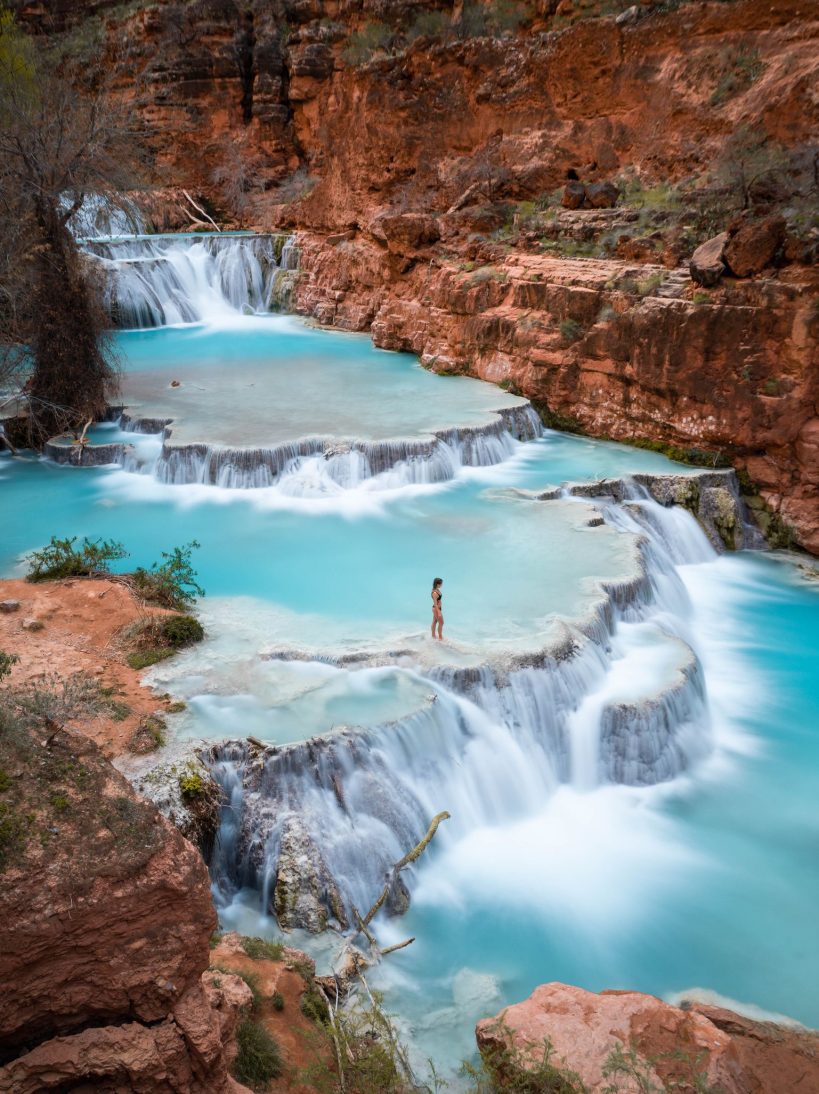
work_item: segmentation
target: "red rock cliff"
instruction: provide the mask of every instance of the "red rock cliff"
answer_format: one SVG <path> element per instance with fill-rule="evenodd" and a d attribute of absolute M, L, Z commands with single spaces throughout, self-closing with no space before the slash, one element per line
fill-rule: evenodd
<path fill-rule="evenodd" d="M 819 368 L 816 260 L 817 256 L 819 20 L 815 6 L 797 0 L 615 4 L 622 14 L 601 14 L 606 6 L 580 0 L 446 3 L 417 0 L 278 0 L 274 3 L 197 0 L 193 4 L 157 3 L 123 15 L 112 7 L 107 38 L 115 85 L 141 118 L 161 180 L 211 195 L 223 210 L 261 227 L 288 226 L 302 230 L 302 271 L 292 299 L 299 310 L 348 329 L 371 329 L 378 344 L 420 352 L 432 367 L 463 371 L 508 384 L 547 405 L 552 421 L 621 440 L 645 440 L 715 451 L 746 470 L 765 501 L 808 549 L 819 552 Z M 734 240 L 716 260 L 717 289 L 702 291 L 688 278 L 687 263 L 697 244 L 724 228 L 743 205 L 751 223 L 733 225 Z M 106 4 L 64 0 L 55 25 L 82 28 L 106 18 Z M 21 14 L 33 29 L 55 29 L 39 5 L 20 3 Z M 614 179 L 621 188 L 620 209 L 607 209 L 606 187 Z M 564 201 L 578 211 L 562 213 L 559 188 L 573 180 Z"/>
<path fill-rule="evenodd" d="M 0 754 L 0 918 L 3 924 L 0 953 L 0 1089 L 20 1093 L 93 1085 L 95 1090 L 140 1091 L 168 1090 L 184 1094 L 207 1094 L 240 1089 L 226 1073 L 238 1007 L 251 1000 L 244 984 L 202 982 L 209 958 L 208 939 L 216 924 L 206 869 L 197 851 L 151 807 L 137 798 L 125 780 L 110 767 L 92 741 L 69 733 L 30 732 L 4 716 Z"/>

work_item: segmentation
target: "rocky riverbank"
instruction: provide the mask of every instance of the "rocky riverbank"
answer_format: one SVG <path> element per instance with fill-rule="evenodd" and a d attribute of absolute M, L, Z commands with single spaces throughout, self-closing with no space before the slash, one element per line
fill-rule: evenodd
<path fill-rule="evenodd" d="M 718 1090 L 725 1094 L 814 1094 L 819 1090 L 819 1034 L 797 1026 L 750 1019 L 722 1007 L 693 1002 L 674 1007 L 651 995 L 625 991 L 604 991 L 598 994 L 557 982 L 538 986 L 528 999 L 478 1023 L 476 1037 L 482 1055 L 491 1073 L 510 1089 L 530 1089 L 521 1084 L 548 1076 L 555 1085 L 537 1087 L 571 1092 L 638 1091 L 681 1091 Z"/>

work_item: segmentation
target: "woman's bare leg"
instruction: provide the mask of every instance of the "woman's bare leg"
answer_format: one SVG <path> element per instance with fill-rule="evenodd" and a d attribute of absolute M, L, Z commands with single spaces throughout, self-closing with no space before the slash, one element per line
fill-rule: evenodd
<path fill-rule="evenodd" d="M 442 635 L 443 623 L 444 623 L 442 615 L 440 615 L 437 620 L 438 636 L 438 640 L 442 640 Z"/>

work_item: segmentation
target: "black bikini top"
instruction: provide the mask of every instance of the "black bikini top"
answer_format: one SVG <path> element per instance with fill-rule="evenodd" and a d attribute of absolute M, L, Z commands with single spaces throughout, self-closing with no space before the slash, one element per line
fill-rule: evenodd
<path fill-rule="evenodd" d="M 442 601 L 442 593 L 439 588 L 433 591 L 433 595 L 437 594 L 437 600 L 436 602 L 439 607 Z"/>

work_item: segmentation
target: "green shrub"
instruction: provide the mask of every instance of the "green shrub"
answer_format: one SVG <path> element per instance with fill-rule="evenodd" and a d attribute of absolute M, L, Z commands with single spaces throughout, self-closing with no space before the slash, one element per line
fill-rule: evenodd
<path fill-rule="evenodd" d="M 197 573 L 192 565 L 191 558 L 193 550 L 201 547 L 198 541 L 194 540 L 182 547 L 176 547 L 170 552 L 162 552 L 163 563 L 154 563 L 150 570 L 139 568 L 132 574 L 135 586 L 144 599 L 171 609 L 181 610 L 191 605 L 197 598 L 205 596 L 205 591 L 196 581 Z"/>
<path fill-rule="evenodd" d="M 301 999 L 300 1008 L 305 1017 L 318 1024 L 326 1024 L 329 1020 L 329 1010 L 326 999 L 312 980 L 308 978 L 308 985 Z"/>
<path fill-rule="evenodd" d="M 175 651 L 170 648 L 155 648 L 135 651 L 127 655 L 127 663 L 133 669 L 139 671 L 149 667 L 173 655 Z"/>
<path fill-rule="evenodd" d="M 645 278 L 637 282 L 637 292 L 641 297 L 653 294 L 659 288 L 663 281 L 662 275 L 658 273 L 654 273 Z"/>
<path fill-rule="evenodd" d="M 206 792 L 206 785 L 200 773 L 193 768 L 189 768 L 178 776 L 178 784 L 183 798 L 191 799 L 200 797 Z"/>
<path fill-rule="evenodd" d="M 244 952 L 250 957 L 254 959 L 266 959 L 278 961 L 282 959 L 284 947 L 282 942 L 275 941 L 271 941 L 257 937 L 243 937 L 241 943 Z"/>
<path fill-rule="evenodd" d="M 580 323 L 573 319 L 568 318 L 561 321 L 559 325 L 560 334 L 564 345 L 569 345 L 579 340 L 583 335 L 583 328 Z"/>
<path fill-rule="evenodd" d="M 393 30 L 386 24 L 380 21 L 369 21 L 359 31 L 352 33 L 341 55 L 347 64 L 357 66 L 367 63 L 376 52 L 388 50 L 393 45 L 395 37 Z"/>
<path fill-rule="evenodd" d="M 209 948 L 214 949 L 218 946 L 221 941 L 223 937 L 223 932 L 217 931 L 214 931 L 210 937 L 209 942 Z"/>
<path fill-rule="evenodd" d="M 423 37 L 440 38 L 446 34 L 450 27 L 450 20 L 445 12 L 437 11 L 421 11 L 416 17 L 407 32 L 407 39 L 411 42 Z"/>
<path fill-rule="evenodd" d="M 8 790 L 11 785 L 11 778 L 7 772 L 2 768 L 0 768 L 0 793 Z"/>
<path fill-rule="evenodd" d="M 264 1027 L 253 1019 L 248 1018 L 242 1021 L 236 1030 L 237 1053 L 233 1067 L 233 1075 L 241 1083 L 248 1085 L 254 1090 L 264 1090 L 270 1082 L 281 1074 L 283 1066 L 280 1049 L 276 1041 Z"/>
<path fill-rule="evenodd" d="M 577 1073 L 554 1061 L 555 1050 L 548 1038 L 544 1039 L 542 1052 L 538 1057 L 531 1051 L 525 1054 L 511 1043 L 511 1033 L 506 1036 L 507 1046 L 482 1051 L 480 1068 L 465 1063 L 461 1072 L 473 1081 L 471 1094 L 495 1094 L 502 1091 L 506 1094 L 582 1094 L 587 1094 L 587 1088 Z"/>
<path fill-rule="evenodd" d="M 698 304 L 710 303 L 710 297 L 708 293 L 700 292 L 694 292 L 692 299 L 693 303 Z"/>
<path fill-rule="evenodd" d="M 722 68 L 716 87 L 710 98 L 710 105 L 716 106 L 739 93 L 746 90 L 757 80 L 764 70 L 765 64 L 761 61 L 758 50 L 738 47 L 724 53 L 722 57 Z"/>
<path fill-rule="evenodd" d="M 161 622 L 161 634 L 166 643 L 174 648 L 182 648 L 202 641 L 204 637 L 204 630 L 200 622 L 194 617 L 188 614 L 165 617 Z"/>
<path fill-rule="evenodd" d="M 59 813 L 65 812 L 69 808 L 70 802 L 67 796 L 61 793 L 56 793 L 51 795 L 50 802 L 53 809 Z"/>
<path fill-rule="evenodd" d="M 53 536 L 48 545 L 40 550 L 32 552 L 25 560 L 29 565 L 27 580 L 34 582 L 109 572 L 111 562 L 127 557 L 127 553 L 121 543 L 105 540 L 91 540 L 84 538 L 79 548 L 74 547 L 78 537 L 63 540 Z"/>
<path fill-rule="evenodd" d="M 270 1002 L 273 1009 L 279 1012 L 283 1011 L 285 1006 L 285 1002 L 283 994 L 279 991 L 276 991 L 271 994 Z"/>
<path fill-rule="evenodd" d="M 0 650 L 0 680 L 9 675 L 14 664 L 19 663 L 19 657 L 14 654 L 10 654 Z"/>
<path fill-rule="evenodd" d="M 26 838 L 26 830 L 24 818 L 19 815 L 8 805 L 0 802 L 0 874 L 4 871 L 8 864 L 25 846 Z"/>

